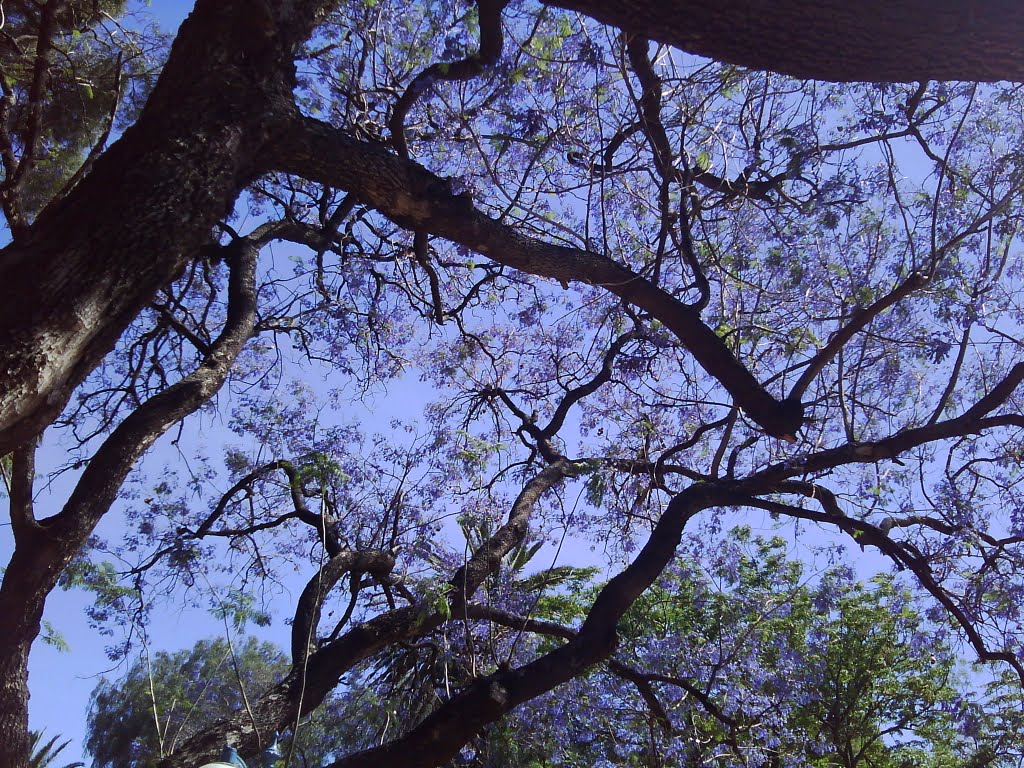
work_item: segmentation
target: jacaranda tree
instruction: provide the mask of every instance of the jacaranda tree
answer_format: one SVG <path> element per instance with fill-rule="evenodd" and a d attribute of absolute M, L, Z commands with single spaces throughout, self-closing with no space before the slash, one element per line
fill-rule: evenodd
<path fill-rule="evenodd" d="M 929 625 L 909 591 L 884 574 L 867 583 L 856 582 L 848 565 L 833 565 L 810 583 L 805 564 L 787 559 L 785 540 L 753 537 L 749 528 L 739 527 L 723 540 L 691 541 L 686 553 L 629 610 L 618 627 L 620 642 L 614 662 L 596 666 L 567 687 L 530 701 L 477 734 L 460 755 L 457 765 L 514 768 L 566 765 L 795 765 L 894 768 L 909 766 L 1013 765 L 1018 731 L 992 697 L 976 697 L 958 666 L 948 627 Z M 525 659 L 566 638 L 566 626 L 583 617 L 599 584 L 592 571 L 542 570 L 516 588 L 537 596 L 527 617 L 491 605 L 491 625 L 478 625 L 459 637 L 446 636 L 442 629 L 366 661 L 349 673 L 344 693 L 331 698 L 298 728 L 300 765 L 322 765 L 330 756 L 377 743 L 390 718 L 413 725 L 426 717 L 452 686 L 465 685 L 480 657 L 498 652 L 507 659 Z M 142 768 L 175 751 L 176 744 L 244 703 L 244 695 L 257 696 L 289 671 L 285 654 L 250 639 L 236 650 L 223 641 L 201 642 L 188 652 L 139 656 L 124 680 L 103 682 L 94 690 L 89 719 L 89 750 L 102 768 Z M 992 682 L 995 691 L 1019 690 L 1019 685 Z"/>
<path fill-rule="evenodd" d="M 115 1 L 7 2 L 0 34 L 0 195 L 9 241 L 0 254 L 0 444 L 10 509 L 11 554 L 0 591 L 0 765 L 23 766 L 29 757 L 27 661 L 47 597 L 59 584 L 95 590 L 94 621 L 143 629 L 153 600 L 215 595 L 220 615 L 264 619 L 264 600 L 290 615 L 290 671 L 270 691 L 180 744 L 164 765 L 198 765 L 232 739 L 246 755 L 302 719 L 369 662 L 394 680 L 435 675 L 449 643 L 462 642 L 464 662 L 404 717 L 389 717 L 373 741 L 341 749 L 332 765 L 444 765 L 515 708 L 621 660 L 620 622 L 654 584 L 685 612 L 708 608 L 680 569 L 692 539 L 715 540 L 727 519 L 756 516 L 809 546 L 841 543 L 886 560 L 925 600 L 934 627 L 953 626 L 967 655 L 1024 678 L 1020 616 L 1022 536 L 1022 206 L 1024 93 L 999 78 L 1020 79 L 1023 8 L 997 0 L 969 4 L 782 2 L 767 16 L 741 2 L 420 2 L 300 0 L 200 0 L 169 48 Z M 533 552 L 578 552 L 585 541 L 605 555 L 604 582 L 576 621 L 534 623 L 538 605 L 579 583 L 579 570 L 523 570 Z M 430 395 L 417 423 L 361 426 L 352 402 L 389 384 Z M 68 452 L 65 498 L 36 503 L 38 440 Z M 664 654 L 640 655 L 626 673 L 654 713 L 668 696 Z M 132 472 L 163 434 L 179 465 Z M 708 716 L 734 717 L 697 679 L 687 682 Z M 685 658 L 694 639 L 625 623 L 648 634 Z M 547 642 L 493 640 L 499 626 Z M 725 749 L 715 760 L 740 763 L 750 751 Z M 698 729 L 668 712 L 672 732 Z M 305 586 L 276 588 L 296 571 Z"/>

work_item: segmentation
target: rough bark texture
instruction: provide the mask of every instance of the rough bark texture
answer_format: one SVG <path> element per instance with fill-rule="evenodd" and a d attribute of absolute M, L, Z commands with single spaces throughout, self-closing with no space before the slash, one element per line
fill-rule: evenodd
<path fill-rule="evenodd" d="M 225 326 L 201 365 L 192 373 L 145 402 L 122 421 L 95 453 L 60 513 L 37 522 L 31 515 L 31 472 L 27 470 L 12 499 L 12 527 L 15 532 L 15 549 L 0 584 L 0 643 L 0 766 L 20 766 L 26 761 L 28 709 L 27 665 L 29 650 L 39 631 L 45 601 L 61 574 L 113 502 L 127 474 L 152 443 L 169 428 L 208 401 L 224 383 L 236 359 L 253 332 L 256 321 L 256 248 L 240 245 L 230 250 L 229 306 Z M 17 458 L 33 449 L 21 449 Z"/>
<path fill-rule="evenodd" d="M 869 81 L 966 80 L 987 81 L 1024 79 L 1024 5 L 1014 0 L 869 0 L 860 3 L 843 0 L 781 0 L 777 2 L 754 0 L 553 0 L 549 4 L 582 12 L 601 21 L 696 54 L 749 67 L 780 72 L 803 78 L 838 81 Z"/>
<path fill-rule="evenodd" d="M 41 431 L 58 414 L 73 390 L 112 347 L 119 335 L 159 288 L 168 283 L 209 235 L 214 224 L 229 211 L 241 189 L 255 176 L 254 150 L 261 143 L 266 115 L 273 105 L 291 104 L 292 55 L 313 26 L 319 3 L 305 2 L 280 11 L 281 23 L 272 18 L 254 21 L 254 2 L 200 2 L 181 28 L 164 71 L 138 122 L 96 162 L 94 168 L 65 199 L 43 211 L 26 236 L 0 252 L 0 281 L 7 297 L 0 307 L 0 456 Z"/>

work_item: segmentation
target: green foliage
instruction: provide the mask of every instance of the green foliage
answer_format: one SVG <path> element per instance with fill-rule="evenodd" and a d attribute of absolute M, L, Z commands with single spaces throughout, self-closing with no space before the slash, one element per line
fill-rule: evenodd
<path fill-rule="evenodd" d="M 511 765 L 530 765 L 513 755 L 560 756 L 553 764 L 586 764 L 602 754 L 632 755 L 627 765 L 656 765 L 655 753 L 674 754 L 686 743 L 694 765 L 731 753 L 773 755 L 785 766 L 903 768 L 910 765 L 942 768 L 968 765 L 983 749 L 963 744 L 955 716 L 967 685 L 941 629 L 929 625 L 904 587 L 888 575 L 865 582 L 852 582 L 847 568 L 835 568 L 809 580 L 801 563 L 788 559 L 786 541 L 757 537 L 747 528 L 736 528 L 723 547 L 730 555 L 681 562 L 638 600 L 620 623 L 616 658 L 638 670 L 650 670 L 681 679 L 707 695 L 709 703 L 735 720 L 729 728 L 709 709 L 686 697 L 677 700 L 668 686 L 657 689 L 674 722 L 672 732 L 648 731 L 652 721 L 628 685 L 620 688 L 617 706 L 602 692 L 610 678 L 595 671 L 582 689 L 605 702 L 596 723 L 583 710 L 580 690 L 572 695 L 574 705 L 564 714 L 581 732 L 597 734 L 597 741 L 578 745 L 550 741 L 545 736 L 503 751 Z M 577 584 L 573 589 L 538 601 L 534 614 L 569 625 L 581 619 L 599 587 Z M 491 738 L 503 744 L 518 727 L 513 722 L 496 728 Z M 664 642 L 689 650 L 675 659 L 661 657 Z M 1012 724 L 992 722 L 991 734 L 1012 732 Z M 654 750 L 650 755 L 632 751 L 628 745 L 644 743 Z M 646 644 L 655 636 L 655 649 Z"/>
<path fill-rule="evenodd" d="M 92 624 L 108 635 L 112 633 L 111 625 L 124 617 L 129 611 L 128 604 L 136 595 L 135 588 L 122 584 L 116 567 L 109 561 L 95 562 L 88 560 L 84 555 L 72 560 L 61 575 L 59 585 L 66 590 L 77 588 L 91 593 L 92 600 L 86 611 Z M 57 636 L 53 636 L 53 644 L 59 647 L 62 641 Z"/>
<path fill-rule="evenodd" d="M 42 622 L 42 631 L 40 637 L 43 643 L 52 647 L 61 652 L 69 652 L 71 648 L 65 637 L 48 621 L 44 619 Z"/>
<path fill-rule="evenodd" d="M 61 736 L 54 736 L 44 743 L 44 731 L 30 731 L 30 754 L 27 768 L 57 768 L 57 761 L 61 752 L 71 743 L 69 739 L 60 744 L 57 743 Z M 62 768 L 84 768 L 84 763 L 79 761 L 63 764 Z"/>
<path fill-rule="evenodd" d="M 261 627 L 267 627 L 271 621 L 270 616 L 265 612 L 257 609 L 257 601 L 253 595 L 232 587 L 223 598 L 218 598 L 210 611 L 213 616 L 226 623 L 230 622 L 236 632 L 243 631 L 246 625 L 251 622 Z"/>
<path fill-rule="evenodd" d="M 221 639 L 199 641 L 192 649 L 168 653 L 160 652 L 149 658 L 139 657 L 122 680 L 102 680 L 94 690 L 88 718 L 86 747 L 93 758 L 95 768 L 140 768 L 153 765 L 162 757 L 172 754 L 193 735 L 244 706 L 266 692 L 288 672 L 290 666 L 281 651 L 272 644 L 249 638 L 234 648 L 234 660 L 227 642 Z M 313 719 L 301 723 L 296 750 L 311 765 L 320 765 L 338 744 L 335 740 L 344 729 L 328 702 Z"/>
<path fill-rule="evenodd" d="M 861 583 L 846 587 L 835 609 L 815 631 L 824 635 L 807 661 L 823 673 L 818 695 L 800 709 L 806 730 L 834 749 L 833 757 L 848 766 L 862 764 L 899 767 L 907 757 L 926 747 L 927 754 L 940 756 L 950 750 L 950 733 L 955 728 L 946 705 L 957 699 L 957 679 L 952 658 L 944 644 L 936 646 L 921 634 L 926 631 L 923 618 L 914 610 L 906 591 L 898 587 L 890 576 L 874 578 L 869 586 Z"/>
<path fill-rule="evenodd" d="M 32 90 L 37 80 L 37 61 L 33 43 L 41 28 L 41 8 L 34 3 L 11 2 L 4 5 L 6 21 L 4 31 L 7 40 L 22 42 L 3 46 L 0 56 L 5 88 L 13 97 L 14 104 L 8 115 L 6 129 L 24 146 L 38 126 L 38 146 L 34 169 L 25 178 L 22 194 L 26 209 L 32 214 L 42 208 L 79 168 L 90 150 L 111 123 L 117 100 L 125 98 L 138 103 L 149 87 L 125 89 L 121 81 L 126 73 L 136 78 L 136 86 L 146 79 L 141 63 L 142 51 L 129 35 L 109 33 L 104 27 L 104 21 L 123 16 L 127 3 L 123 0 L 75 0 L 62 4 L 55 17 L 49 66 L 46 71 L 45 91 L 33 107 Z M 33 113 L 38 107 L 38 122 Z"/>

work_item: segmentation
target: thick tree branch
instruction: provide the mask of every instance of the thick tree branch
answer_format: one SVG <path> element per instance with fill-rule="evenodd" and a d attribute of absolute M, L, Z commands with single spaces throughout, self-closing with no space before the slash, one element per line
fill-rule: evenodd
<path fill-rule="evenodd" d="M 542 496 L 564 478 L 579 472 L 584 468 L 561 458 L 542 470 L 525 485 L 513 504 L 506 522 L 472 554 L 468 562 L 457 571 L 450 582 L 453 588 L 451 593 L 452 611 L 458 613 L 465 602 L 469 600 L 486 578 L 498 568 L 503 557 L 523 541 L 526 535 L 531 514 Z"/>
<path fill-rule="evenodd" d="M 280 170 L 347 190 L 400 225 L 414 231 L 423 230 L 461 244 L 507 266 L 565 283 L 578 282 L 601 286 L 628 303 L 649 312 L 674 333 L 702 367 L 724 387 L 745 412 L 771 435 L 792 440 L 803 421 L 803 409 L 799 402 L 775 400 L 731 352 L 727 345 L 701 320 L 699 312 L 607 256 L 545 242 L 523 234 L 477 210 L 467 196 L 453 194 L 451 183 L 417 164 L 388 152 L 384 146 L 358 140 L 321 121 L 298 116 L 277 123 L 263 159 L 267 170 Z"/>
<path fill-rule="evenodd" d="M 292 108 L 293 56 L 314 27 L 327 0 L 299 0 L 277 7 L 239 0 L 200 0 L 191 16 L 182 25 L 161 76 L 138 121 L 94 163 L 92 170 L 62 199 L 44 209 L 24 237 L 0 251 L 0 281 L 10 296 L 0 307 L 0 456 L 39 432 L 60 412 L 71 392 L 114 345 L 118 337 L 161 287 L 168 284 L 205 242 L 213 226 L 227 214 L 240 191 L 258 175 L 252 151 L 263 139 L 268 111 Z"/>
<path fill-rule="evenodd" d="M 297 602 L 291 634 L 291 650 L 293 667 L 300 668 L 305 665 L 311 652 L 316 650 L 316 631 L 319 624 L 324 600 L 340 579 L 348 573 L 371 573 L 382 578 L 392 571 L 395 565 L 395 556 L 391 553 L 378 550 L 345 551 L 334 556 L 308 581 Z"/>
<path fill-rule="evenodd" d="M 764 489 L 769 489 L 778 481 L 792 477 L 823 472 L 844 465 L 876 462 L 893 459 L 905 452 L 924 444 L 1005 426 L 1024 427 L 1024 414 L 1010 412 L 993 416 L 987 415 L 1005 403 L 1024 379 L 1024 363 L 1018 363 L 984 396 L 973 406 L 958 417 L 920 427 L 908 429 L 877 441 L 861 443 L 849 443 L 835 448 L 780 462 L 752 475 L 742 483 L 744 487 L 760 492 Z"/>
<path fill-rule="evenodd" d="M 779 0 L 768 6 L 757 0 L 560 0 L 547 0 L 547 4 L 578 11 L 627 31 L 707 57 L 753 68 L 782 72 L 796 77 L 836 81 L 909 82 L 928 79 L 989 81 L 1024 80 L 1024 52 L 1018 42 L 1024 38 L 1024 6 L 1012 0 L 975 0 L 969 3 L 922 0 L 868 0 L 854 4 L 838 0 Z"/>
<path fill-rule="evenodd" d="M 410 732 L 385 745 L 348 756 L 332 764 L 331 768 L 351 768 L 389 764 L 400 764 L 409 768 L 426 768 L 445 763 L 485 725 L 496 720 L 518 705 L 552 689 L 580 674 L 587 668 L 608 658 L 614 650 L 616 639 L 615 627 L 627 609 L 657 578 L 674 555 L 686 523 L 697 513 L 716 504 L 725 496 L 716 485 L 695 485 L 673 498 L 648 540 L 632 564 L 608 582 L 599 594 L 576 636 L 564 645 L 521 667 L 503 671 L 479 679 L 444 704 Z"/>
<path fill-rule="evenodd" d="M 415 77 L 394 105 L 389 123 L 392 144 L 400 156 L 409 157 L 405 134 L 405 118 L 419 97 L 436 81 L 464 81 L 472 79 L 497 62 L 501 54 L 503 43 L 501 12 L 509 0 L 478 0 L 480 35 L 479 51 L 459 61 L 435 63 L 429 66 Z"/>
<path fill-rule="evenodd" d="M 39 633 L 44 603 L 66 567 L 114 501 L 125 478 L 138 459 L 163 432 L 207 402 L 226 380 L 235 360 L 254 331 L 256 319 L 256 249 L 240 242 L 229 258 L 230 272 L 227 318 L 221 334 L 211 346 L 209 355 L 195 371 L 143 403 L 114 429 L 93 456 L 60 513 L 38 522 L 39 532 L 17 543 L 0 586 L 0 614 L 6 618 L 0 625 L 0 681 L 0 696 L 7 705 L 23 708 L 20 717 L 27 722 L 27 695 L 7 690 L 26 685 L 28 649 Z M 13 717 L 7 717 L 0 724 L 0 763 L 11 750 L 24 749 L 7 728 L 21 729 Z"/>
<path fill-rule="evenodd" d="M 33 441 L 13 452 L 11 464 L 11 473 L 9 497 L 11 524 L 16 544 L 27 545 L 29 537 L 39 530 L 34 514 L 35 445 Z"/>
<path fill-rule="evenodd" d="M 125 478 L 139 457 L 170 427 L 208 401 L 224 382 L 237 356 L 252 333 L 255 322 L 255 251 L 240 247 L 232 258 L 229 282 L 229 304 L 227 321 L 221 335 L 211 348 L 211 353 L 198 369 L 143 404 L 122 421 L 95 453 L 61 511 L 53 516 L 39 521 L 39 535 L 32 536 L 30 541 L 16 547 L 0 588 L 0 613 L 9 618 L 0 631 L 0 648 L 19 643 L 30 644 L 38 631 L 43 603 L 65 567 L 112 504 Z"/>

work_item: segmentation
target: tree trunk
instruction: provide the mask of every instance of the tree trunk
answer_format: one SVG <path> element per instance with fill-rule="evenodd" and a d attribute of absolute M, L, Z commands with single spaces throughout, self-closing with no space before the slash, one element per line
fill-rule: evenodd
<path fill-rule="evenodd" d="M 31 448 L 15 452 L 10 498 L 11 524 L 16 547 L 0 587 L 0 692 L 0 768 L 24 765 L 28 711 L 27 662 L 31 644 L 38 636 L 45 600 L 70 562 L 112 504 L 124 480 L 141 455 L 169 428 L 207 402 L 222 387 L 237 357 L 253 333 L 256 322 L 256 245 L 237 242 L 225 248 L 230 269 L 228 306 L 225 326 L 198 369 L 145 402 L 126 417 L 114 430 L 95 453 L 59 514 L 37 522 L 32 509 L 33 464 Z"/>
<path fill-rule="evenodd" d="M 45 209 L 26 235 L 0 252 L 0 279 L 6 298 L 0 309 L 0 456 L 36 435 L 60 413 L 74 388 L 91 372 L 157 290 L 172 279 L 209 236 L 214 225 L 229 212 L 240 191 L 255 177 L 254 155 L 262 141 L 265 117 L 273 108 L 293 109 L 293 51 L 312 30 L 321 3 L 314 0 L 297 1 L 281 12 L 282 20 L 258 15 L 251 0 L 201 2 L 182 25 L 162 75 L 138 122 L 97 161 L 92 171 L 62 201 Z"/>
<path fill-rule="evenodd" d="M 0 644 L 0 766 L 14 768 L 27 764 L 29 747 L 28 718 L 29 689 L 28 684 L 28 661 L 31 645 L 39 633 L 45 598 L 56 583 L 61 568 L 54 560 L 52 548 L 38 527 L 32 534 L 20 538 L 0 585 Z"/>

